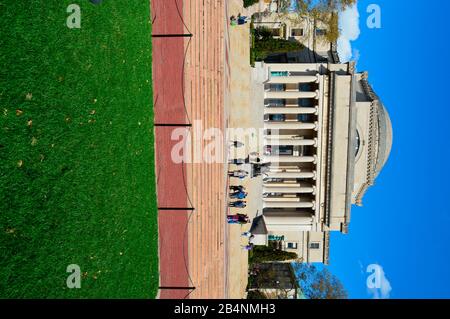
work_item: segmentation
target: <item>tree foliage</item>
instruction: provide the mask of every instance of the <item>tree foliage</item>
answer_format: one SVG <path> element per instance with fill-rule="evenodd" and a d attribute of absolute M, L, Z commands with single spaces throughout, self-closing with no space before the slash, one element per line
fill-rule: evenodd
<path fill-rule="evenodd" d="M 243 0 L 243 4 L 244 8 L 246 8 L 250 6 L 259 2 L 259 0 Z"/>
<path fill-rule="evenodd" d="M 357 0 L 298 0 L 298 9 L 314 10 L 312 9 L 319 10 L 325 12 L 330 12 L 334 10 L 344 10 L 351 6 L 355 5 L 357 2 Z"/>
<path fill-rule="evenodd" d="M 300 286 L 305 296 L 309 299 L 348 299 L 348 294 L 345 288 L 341 282 L 336 276 L 329 272 L 327 268 L 319 269 L 313 264 L 295 263 L 293 265 L 296 276 Z"/>
<path fill-rule="evenodd" d="M 255 55 L 256 60 L 263 60 L 270 54 L 285 53 L 294 51 L 298 51 L 303 49 L 303 45 L 296 41 L 291 41 L 283 39 L 277 38 L 273 38 L 272 32 L 268 28 L 262 27 L 254 29 L 255 48 L 253 48 Z"/>
<path fill-rule="evenodd" d="M 262 292 L 258 290 L 251 290 L 253 291 L 249 291 L 247 295 L 247 299 L 268 299 L 266 295 Z"/>
<path fill-rule="evenodd" d="M 299 15 L 299 19 L 305 16 L 309 16 L 315 19 L 324 23 L 327 28 L 327 32 L 323 40 L 330 42 L 336 42 L 340 34 L 338 17 L 338 13 L 347 9 L 347 8 L 356 4 L 358 0 L 298 0 L 297 11 Z M 289 1 L 291 0 L 284 0 Z"/>
<path fill-rule="evenodd" d="M 298 258 L 297 254 L 292 252 L 288 252 L 280 250 L 265 246 L 255 246 L 250 256 L 250 260 L 249 260 L 251 264 L 256 263 L 266 262 L 273 261 L 280 261 L 293 260 Z"/>

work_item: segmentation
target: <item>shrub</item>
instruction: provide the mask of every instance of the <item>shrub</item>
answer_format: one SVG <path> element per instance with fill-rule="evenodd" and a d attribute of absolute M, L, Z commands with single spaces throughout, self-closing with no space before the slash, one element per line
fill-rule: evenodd
<path fill-rule="evenodd" d="M 261 27 L 254 30 L 254 36 L 255 40 L 254 51 L 255 59 L 258 61 L 264 60 L 269 54 L 285 53 L 294 51 L 298 51 L 304 48 L 302 44 L 296 41 L 291 41 L 277 38 L 273 38 L 271 31 L 263 27 Z"/>
<path fill-rule="evenodd" d="M 283 261 L 290 260 L 299 258 L 297 254 L 293 252 L 288 252 L 273 248 L 265 246 L 255 246 L 252 252 L 249 256 L 249 261 L 251 264 L 264 262 L 275 261 Z"/>
<path fill-rule="evenodd" d="M 250 6 L 259 2 L 259 0 L 243 0 L 243 3 L 245 8 Z"/>
<path fill-rule="evenodd" d="M 251 290 L 253 291 L 249 291 L 247 295 L 247 299 L 268 299 L 266 295 L 258 290 Z"/>

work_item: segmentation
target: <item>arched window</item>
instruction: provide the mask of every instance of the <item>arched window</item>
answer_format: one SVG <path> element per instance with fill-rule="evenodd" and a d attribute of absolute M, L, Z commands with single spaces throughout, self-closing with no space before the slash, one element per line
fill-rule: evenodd
<path fill-rule="evenodd" d="M 359 151 L 361 142 L 360 137 L 359 131 L 357 130 L 356 129 L 356 133 L 355 148 L 355 157 L 357 156 Z"/>

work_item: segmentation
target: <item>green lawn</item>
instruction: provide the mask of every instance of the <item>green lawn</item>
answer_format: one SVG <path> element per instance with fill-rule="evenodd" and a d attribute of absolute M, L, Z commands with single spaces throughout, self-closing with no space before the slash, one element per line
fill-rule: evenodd
<path fill-rule="evenodd" d="M 0 279 L 0 297 L 83 298 L 154 298 L 158 287 L 157 218 L 154 170 L 152 90 L 151 85 L 151 30 L 149 1 L 106 0 L 100 5 L 93 5 L 87 0 L 0 0 Z M 81 29 L 70 29 L 66 26 L 67 6 L 73 2 L 81 6 Z M 66 284 L 68 264 L 79 264 L 82 274 L 81 289 L 67 289 Z"/>

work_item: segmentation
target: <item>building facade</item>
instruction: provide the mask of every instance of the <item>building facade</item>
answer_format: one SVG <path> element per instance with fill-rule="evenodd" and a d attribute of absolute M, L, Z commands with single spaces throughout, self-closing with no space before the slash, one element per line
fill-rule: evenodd
<path fill-rule="evenodd" d="M 255 244 L 277 245 L 284 250 L 296 252 L 301 261 L 329 263 L 328 253 L 330 245 L 329 232 L 338 231 L 347 234 L 350 222 L 352 205 L 362 205 L 363 196 L 375 180 L 388 159 L 392 144 L 392 127 L 388 113 L 369 83 L 367 73 L 356 73 L 354 63 L 270 63 L 258 62 L 255 67 L 260 80 L 258 93 L 264 96 L 263 119 L 264 136 L 260 146 L 262 164 L 264 168 L 261 196 L 261 216 L 254 226 Z"/>
<path fill-rule="evenodd" d="M 276 54 L 269 57 L 269 61 L 278 60 L 287 63 L 314 63 L 330 61 L 337 63 L 338 59 L 335 49 L 335 44 L 328 41 L 326 36 L 329 26 L 321 20 L 308 16 L 302 16 L 296 13 L 264 12 L 266 13 L 258 13 L 254 15 L 254 28 L 266 28 L 270 30 L 273 37 L 291 41 L 296 41 L 300 43 L 304 46 L 303 50 L 296 52 L 289 52 L 281 54 Z"/>

